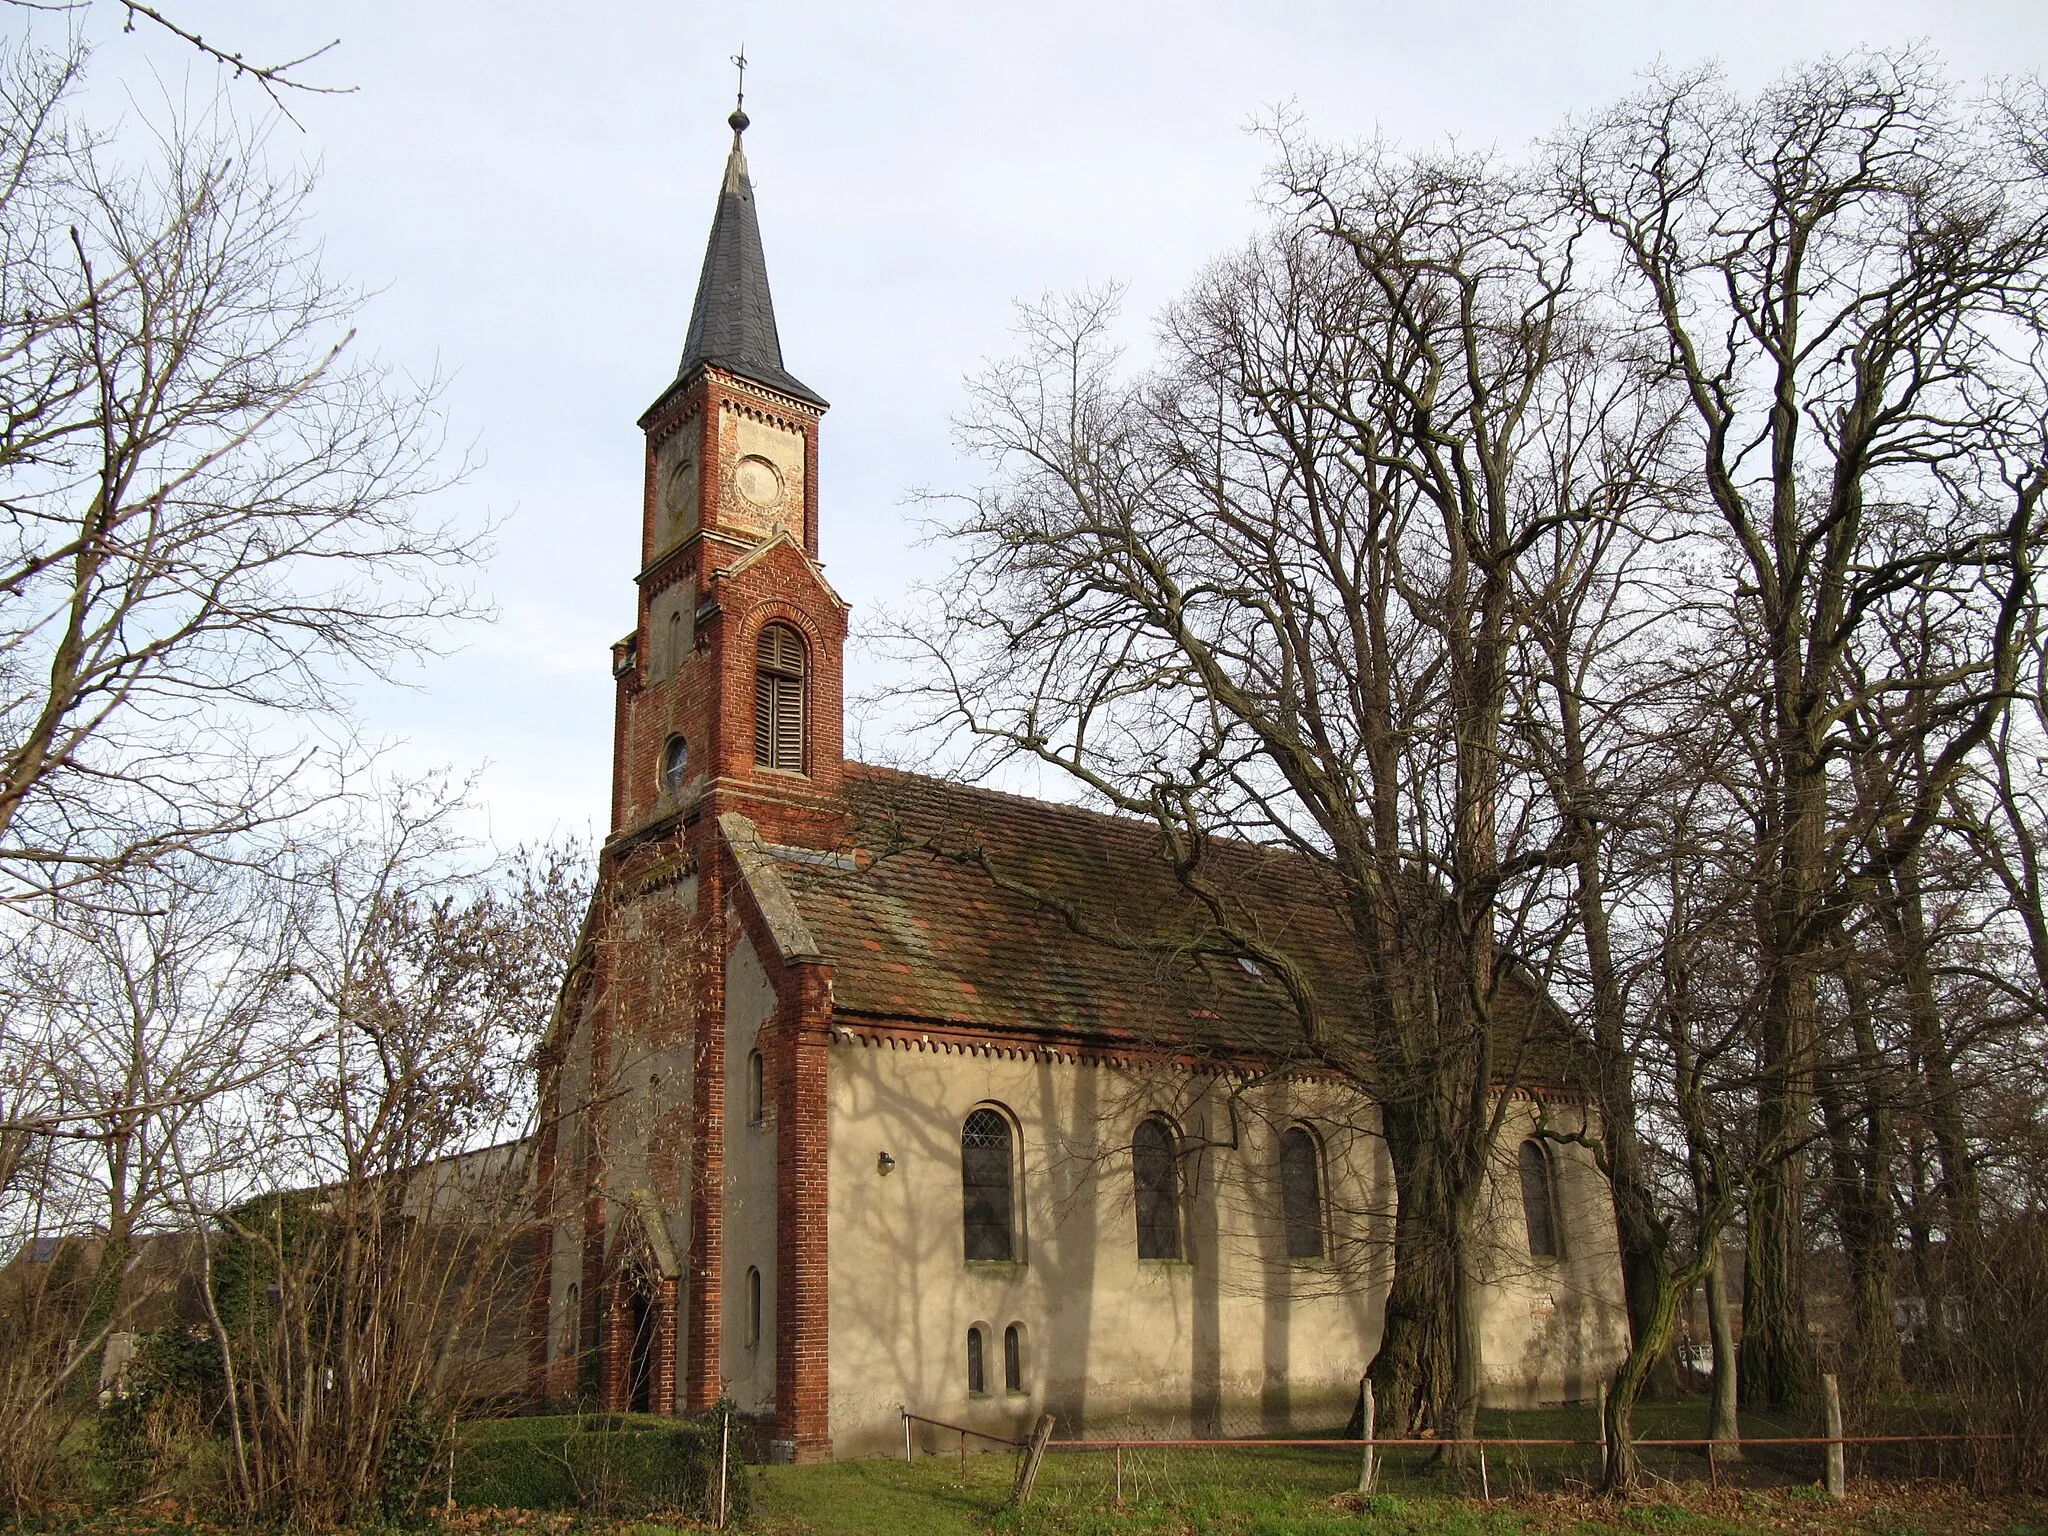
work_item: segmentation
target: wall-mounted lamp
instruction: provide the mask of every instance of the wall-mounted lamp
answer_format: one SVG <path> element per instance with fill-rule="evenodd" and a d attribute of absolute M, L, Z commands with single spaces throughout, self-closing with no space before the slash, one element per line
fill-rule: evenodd
<path fill-rule="evenodd" d="M 886 1176 L 896 1167 L 896 1159 L 886 1151 L 881 1151 L 877 1159 L 877 1167 L 880 1175 Z"/>

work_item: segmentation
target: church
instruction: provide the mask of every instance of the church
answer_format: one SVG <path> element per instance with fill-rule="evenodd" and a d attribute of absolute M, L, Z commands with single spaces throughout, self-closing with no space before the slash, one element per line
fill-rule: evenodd
<path fill-rule="evenodd" d="M 849 612 L 821 565 L 821 396 L 784 366 L 738 113 L 677 375 L 643 415 L 645 478 L 633 629 L 611 649 L 616 695 L 612 797 L 595 898 L 540 1062 L 539 1223 L 526 1325 L 531 1396 L 541 1402 L 684 1414 L 727 1400 L 755 1420 L 777 1459 L 811 1460 L 901 1450 L 905 1410 L 1013 1437 L 1050 1411 L 1061 1435 L 1253 1435 L 1342 1425 L 1379 1335 L 1391 1255 L 1393 1180 L 1371 1107 L 1353 1087 L 1290 1061 L 1298 1024 L 1281 991 L 1251 959 L 1222 963 L 1172 939 L 1196 921 L 1144 823 L 846 760 L 841 662 Z M 1539 1102 L 1576 1097 L 1564 1080 L 1518 1089 L 1489 1192 L 1483 1340 L 1490 1403 L 1583 1400 L 1625 1353 L 1627 1330 L 1610 1194 L 1587 1152 L 1533 1137 Z M 1240 846 L 1237 878 L 1343 1003 L 1341 919 L 1287 856 Z"/>

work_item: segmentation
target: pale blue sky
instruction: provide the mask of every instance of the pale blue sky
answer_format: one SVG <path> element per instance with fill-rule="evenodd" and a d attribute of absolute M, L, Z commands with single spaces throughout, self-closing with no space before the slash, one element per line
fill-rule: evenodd
<path fill-rule="evenodd" d="M 1035 0 L 1029 4 L 543 4 L 512 0 L 159 0 L 196 31 L 262 58 L 342 39 L 310 75 L 357 91 L 292 102 L 306 130 L 279 132 L 272 149 L 325 168 L 315 207 L 331 267 L 381 291 L 364 316 L 364 340 L 395 362 L 446 371 L 452 430 L 483 458 L 450 507 L 505 520 L 484 584 L 503 615 L 405 691 L 366 695 L 365 723 L 408 763 L 479 767 L 491 834 L 506 840 L 602 827 L 610 772 L 608 644 L 630 626 L 640 478 L 637 416 L 674 374 L 727 141 L 735 49 L 750 55 L 748 148 L 788 366 L 832 402 L 822 443 L 823 548 L 829 574 L 860 617 L 941 559 L 915 547 L 910 491 L 968 483 L 948 437 L 963 375 L 1006 346 L 1014 299 L 1111 279 L 1128 281 L 1135 329 L 1208 258 L 1253 230 L 1262 150 L 1245 125 L 1290 101 L 1319 135 L 1512 147 L 1623 92 L 1650 62 L 1719 60 L 1746 86 L 1823 52 L 1924 38 L 1965 78 L 2048 65 L 2048 0 L 1826 3 L 1286 3 Z M 149 100 L 159 81 L 207 83 L 179 48 L 146 35 L 118 36 L 118 8 L 102 0 L 91 18 L 100 81 Z"/>

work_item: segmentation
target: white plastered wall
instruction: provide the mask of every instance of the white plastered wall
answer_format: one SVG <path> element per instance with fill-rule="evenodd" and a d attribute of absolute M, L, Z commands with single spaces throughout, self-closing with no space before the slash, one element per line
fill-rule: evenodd
<path fill-rule="evenodd" d="M 1139 1072 L 929 1045 L 922 1049 L 844 1041 L 831 1049 L 830 1220 L 832 1435 L 837 1456 L 901 1450 L 899 1408 L 1011 1436 L 1053 1411 L 1063 1437 L 1127 1432 L 1244 1435 L 1341 1426 L 1380 1337 L 1391 1231 L 1391 1178 L 1372 1109 L 1333 1085 L 1297 1081 L 1261 1086 L 1232 1110 L 1200 1077 L 1170 1070 Z M 1489 1401 L 1504 1405 L 1587 1396 L 1626 1344 L 1611 1213 L 1597 1172 L 1581 1149 L 1554 1148 L 1565 1248 L 1556 1262 L 1529 1258 L 1513 1158 L 1535 1108 L 1517 1104 L 1489 1196 L 1484 1331 Z M 968 1264 L 962 1253 L 959 1135 L 965 1115 L 984 1102 L 1006 1110 L 1021 1137 L 1017 1263 Z M 1128 1145 L 1139 1119 L 1163 1111 L 1182 1134 L 1187 1262 L 1138 1260 Z M 1278 1136 L 1293 1123 L 1309 1125 L 1322 1141 L 1329 1228 L 1323 1261 L 1287 1259 L 1279 1214 Z M 1025 1334 L 1023 1393 L 1002 1390 L 1002 1333 L 1014 1321 Z M 986 1327 L 987 1393 L 969 1396 L 965 1362 L 967 1329 Z"/>
<path fill-rule="evenodd" d="M 1558 1252 L 1555 1258 L 1531 1256 L 1518 1160 L 1521 1143 L 1537 1133 L 1539 1105 L 1526 1099 L 1511 1105 L 1490 1165 L 1483 1223 L 1480 1272 L 1488 1290 L 1482 1337 L 1487 1401 L 1496 1407 L 1590 1400 L 1627 1351 L 1628 1328 L 1610 1191 L 1587 1148 L 1554 1141 L 1544 1144 L 1552 1168 Z M 1576 1108 L 1552 1113 L 1552 1129 L 1567 1132 L 1580 1129 Z"/>
<path fill-rule="evenodd" d="M 747 1061 L 756 1048 L 760 1028 L 774 1015 L 775 993 L 751 940 L 742 931 L 729 954 L 726 977 L 726 1143 L 723 1192 L 724 1234 L 722 1330 L 722 1374 L 725 1390 L 744 1413 L 772 1413 L 776 1391 L 775 1314 L 776 1205 L 776 1140 L 772 1068 L 765 1079 L 764 1116 L 758 1123 L 749 1123 Z M 761 1276 L 761 1323 L 758 1339 L 749 1342 L 746 1279 L 750 1266 Z"/>
<path fill-rule="evenodd" d="M 1380 1333 L 1390 1184 L 1372 1117 L 1321 1084 L 1284 1082 L 1260 1090 L 1234 1115 L 1203 1080 L 1173 1069 L 1151 1074 L 966 1051 L 839 1043 L 831 1052 L 830 1220 L 832 1429 L 838 1456 L 901 1448 L 899 1407 L 1007 1435 L 1022 1432 L 1042 1410 L 1055 1413 L 1063 1436 L 1131 1431 L 1245 1434 L 1343 1423 Z M 960 1125 L 983 1102 L 1005 1109 L 1021 1136 L 1018 1262 L 966 1264 L 961 1238 Z M 1165 1112 L 1182 1137 L 1186 1259 L 1139 1260 L 1128 1148 L 1139 1119 Z M 1320 1127 L 1331 1197 L 1326 1260 L 1288 1261 L 1277 1208 L 1278 1135 L 1298 1119 Z M 969 1397 L 965 1364 L 967 1329 L 987 1327 L 987 1394 Z M 1002 1390 L 1002 1337 L 1017 1322 L 1025 1338 L 1022 1394 Z"/>

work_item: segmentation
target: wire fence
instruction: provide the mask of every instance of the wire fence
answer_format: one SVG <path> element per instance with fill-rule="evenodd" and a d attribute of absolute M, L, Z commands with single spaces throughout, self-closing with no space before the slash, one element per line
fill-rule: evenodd
<path fill-rule="evenodd" d="M 957 1456 L 961 1483 L 970 1482 L 974 1450 L 1008 1450 L 1017 1458 L 1008 1480 L 1027 1498 L 1033 1482 L 1077 1505 L 1124 1504 L 1137 1501 L 1198 1502 L 1220 1488 L 1241 1499 L 1460 1493 L 1483 1500 L 1546 1492 L 1592 1490 L 1601 1484 L 1609 1448 L 1599 1434 L 1487 1435 L 1470 1439 L 1303 1436 L 1224 1438 L 1048 1438 L 1042 1473 L 1032 1461 L 1030 1437 L 1007 1436 L 914 1413 L 903 1409 L 905 1459 Z M 1700 1436 L 1650 1435 L 1630 1441 L 1646 1482 L 1752 1488 L 1816 1485 L 1839 1497 L 1852 1479 L 1969 1478 L 1972 1444 L 2000 1436 L 1945 1432 L 1837 1434 L 1772 1433 L 1731 1443 Z M 1598 1420 L 1591 1410 L 1550 1410 L 1542 1416 Z"/>

